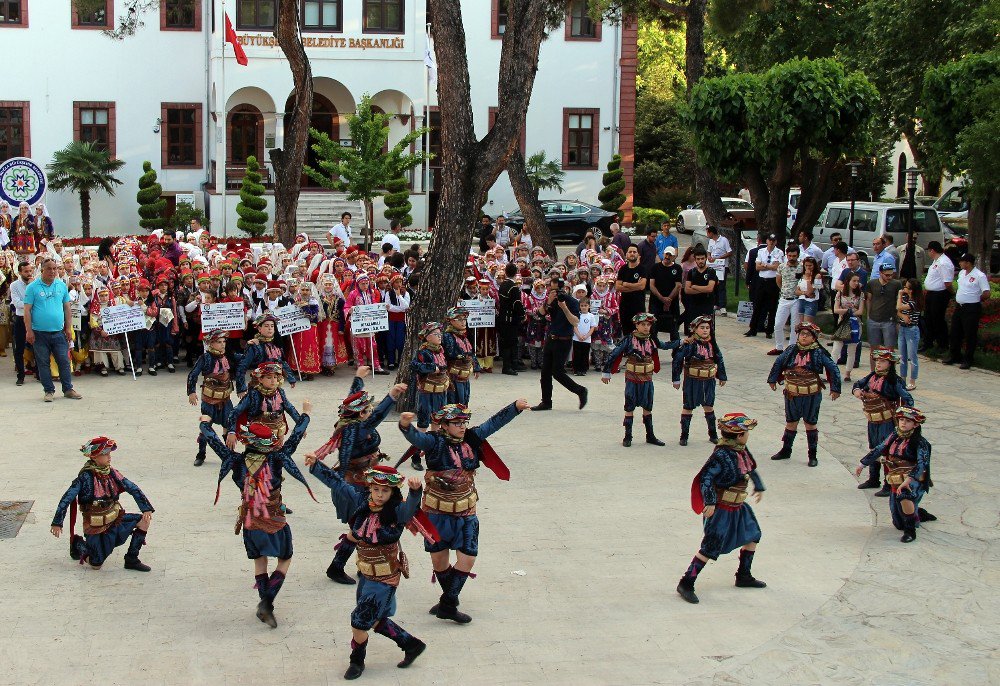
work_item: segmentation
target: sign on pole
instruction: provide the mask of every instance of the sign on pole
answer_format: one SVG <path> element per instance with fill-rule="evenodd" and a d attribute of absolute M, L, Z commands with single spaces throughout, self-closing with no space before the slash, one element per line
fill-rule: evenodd
<path fill-rule="evenodd" d="M 383 304 L 377 303 L 368 305 L 356 305 L 351 308 L 350 317 L 350 330 L 352 336 L 359 335 L 365 336 L 384 331 L 388 331 L 389 327 L 388 311 Z"/>
<path fill-rule="evenodd" d="M 207 332 L 219 329 L 226 331 L 242 331 L 246 326 L 244 302 L 221 302 L 203 305 L 201 319 L 203 331 Z"/>
<path fill-rule="evenodd" d="M 282 335 L 288 335 L 301 332 L 307 330 L 311 327 L 311 323 L 298 306 L 293 304 L 280 307 L 271 311 L 278 318 L 277 327 L 278 332 Z"/>
<path fill-rule="evenodd" d="M 81 331 L 82 325 L 82 321 L 83 309 L 78 300 L 71 303 L 71 308 L 72 326 L 73 330 L 78 332 Z"/>
<path fill-rule="evenodd" d="M 491 300 L 485 301 L 477 299 L 459 301 L 464 308 L 468 311 L 467 327 L 473 329 L 494 327 L 496 324 L 496 308 L 495 301 Z"/>
<path fill-rule="evenodd" d="M 737 316 L 737 322 L 742 323 L 747 323 L 751 320 L 753 313 L 753 303 L 748 301 L 740 301 L 738 305 Z"/>
<path fill-rule="evenodd" d="M 146 328 L 144 308 L 139 305 L 116 305 L 105 308 L 101 313 L 101 325 L 108 336 L 117 335 Z"/>

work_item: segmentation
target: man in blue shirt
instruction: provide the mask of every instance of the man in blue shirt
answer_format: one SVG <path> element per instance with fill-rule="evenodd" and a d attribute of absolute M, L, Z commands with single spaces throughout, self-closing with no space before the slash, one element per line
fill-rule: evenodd
<path fill-rule="evenodd" d="M 52 402 L 55 390 L 49 362 L 50 356 L 54 356 L 58 366 L 60 380 L 64 396 L 71 399 L 82 399 L 81 395 L 73 388 L 69 352 L 69 342 L 73 340 L 72 320 L 70 306 L 70 297 L 65 282 L 57 278 L 58 262 L 52 258 L 47 258 L 42 262 L 41 277 L 27 287 L 24 299 L 24 320 L 27 342 L 33 346 L 38 377 L 43 386 L 45 402 Z"/>
<path fill-rule="evenodd" d="M 880 236 L 873 239 L 873 249 L 876 254 L 871 266 L 871 275 L 874 279 L 878 277 L 883 263 L 887 261 L 893 261 L 895 266 L 895 261 L 890 253 L 887 249 L 887 243 L 884 237 Z"/>
<path fill-rule="evenodd" d="M 673 247 L 677 252 L 679 248 L 677 237 L 671 234 L 671 225 L 669 221 L 662 222 L 661 231 L 656 237 L 655 242 L 657 258 L 661 260 L 666 247 Z"/>

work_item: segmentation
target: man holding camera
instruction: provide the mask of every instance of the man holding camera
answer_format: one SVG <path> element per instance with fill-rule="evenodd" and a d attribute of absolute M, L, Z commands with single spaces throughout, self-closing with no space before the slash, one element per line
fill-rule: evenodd
<path fill-rule="evenodd" d="M 550 321 L 543 350 L 541 373 L 541 385 L 542 401 L 531 409 L 535 411 L 552 410 L 553 378 L 565 388 L 579 397 L 579 409 L 583 409 L 587 402 L 588 389 L 573 381 L 566 372 L 566 363 L 572 348 L 573 329 L 578 324 L 580 311 L 578 301 L 566 292 L 565 280 L 554 276 L 550 281 L 547 296 L 547 311 Z"/>

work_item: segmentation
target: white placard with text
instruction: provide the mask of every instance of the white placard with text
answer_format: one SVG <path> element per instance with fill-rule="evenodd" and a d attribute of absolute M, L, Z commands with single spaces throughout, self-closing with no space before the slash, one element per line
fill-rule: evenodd
<path fill-rule="evenodd" d="M 203 305 L 201 319 L 203 331 L 207 332 L 219 329 L 226 331 L 240 331 L 246 328 L 245 307 L 243 302 L 222 302 Z"/>
<path fill-rule="evenodd" d="M 352 335 L 369 335 L 384 331 L 388 331 L 389 327 L 388 311 L 383 304 L 378 303 L 367 305 L 356 305 L 351 308 L 350 317 L 350 329 Z"/>

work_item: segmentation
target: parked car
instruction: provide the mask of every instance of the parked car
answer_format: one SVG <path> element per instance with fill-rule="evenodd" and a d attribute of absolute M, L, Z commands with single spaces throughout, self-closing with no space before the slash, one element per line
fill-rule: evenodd
<path fill-rule="evenodd" d="M 588 232 L 593 231 L 595 236 L 610 235 L 610 226 L 616 219 L 617 213 L 604 210 L 602 208 L 575 200 L 545 200 L 540 202 L 552 238 L 576 241 L 581 241 Z M 519 209 L 506 215 L 506 225 L 520 229 L 524 224 L 524 218 Z"/>
<path fill-rule="evenodd" d="M 943 224 L 943 230 L 945 238 L 943 245 L 946 249 L 953 244 L 957 249 L 963 253 L 967 251 L 968 247 L 968 232 L 967 227 L 961 226 L 957 224 Z"/>
<path fill-rule="evenodd" d="M 742 241 L 745 236 L 757 236 L 757 226 L 756 217 L 752 209 L 738 209 L 734 208 L 727 211 L 727 216 L 722 224 L 722 228 L 729 228 L 734 230 L 733 236 L 739 235 Z M 707 249 L 708 245 L 707 227 L 702 227 L 692 232 L 691 246 L 700 244 Z M 731 241 L 731 247 L 736 250 L 736 244 Z"/>
<path fill-rule="evenodd" d="M 928 205 L 933 206 L 939 199 L 937 196 L 923 195 L 915 195 L 915 205 Z M 900 204 L 908 204 L 909 201 L 908 196 L 897 197 L 893 202 Z"/>
<path fill-rule="evenodd" d="M 700 228 L 704 234 L 704 228 L 708 224 L 699 202 L 693 205 L 690 205 L 678 215 L 675 227 L 676 231 L 680 233 L 693 233 Z M 754 205 L 740 198 L 726 197 L 721 198 L 724 207 L 728 210 L 752 210 Z"/>
<path fill-rule="evenodd" d="M 874 202 L 855 202 L 853 244 L 863 262 L 871 263 L 872 242 L 878 236 L 890 233 L 896 246 L 901 247 L 906 243 L 909 209 L 907 204 Z M 832 202 L 827 205 L 814 228 L 814 242 L 825 250 L 830 245 L 829 234 L 836 232 L 841 234 L 844 240 L 850 240 L 849 220 L 851 208 L 851 202 Z M 935 209 L 929 206 L 914 206 L 913 222 L 917 243 L 916 255 L 919 262 L 922 258 L 924 248 L 930 240 L 936 240 L 944 244 L 945 238 L 942 224 Z"/>
<path fill-rule="evenodd" d="M 791 188 L 789 192 L 788 207 L 787 213 L 786 228 L 790 232 L 796 219 L 801 193 L 801 188 Z"/>

